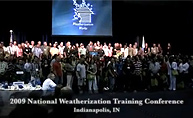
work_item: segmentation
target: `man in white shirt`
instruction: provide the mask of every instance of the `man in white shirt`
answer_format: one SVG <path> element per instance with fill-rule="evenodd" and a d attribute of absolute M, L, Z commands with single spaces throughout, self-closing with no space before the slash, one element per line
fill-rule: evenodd
<path fill-rule="evenodd" d="M 8 48 L 7 46 L 7 50 L 10 55 L 14 55 L 15 54 L 14 49 L 12 42 L 10 42 Z"/>
<path fill-rule="evenodd" d="M 64 47 L 63 43 L 62 41 L 58 47 L 59 53 L 61 58 L 65 57 L 63 56 L 64 52 L 65 45 Z"/>
<path fill-rule="evenodd" d="M 55 75 L 52 73 L 50 73 L 47 78 L 43 83 L 42 86 L 42 90 L 55 90 L 56 85 L 53 80 L 55 79 Z"/>
<path fill-rule="evenodd" d="M 80 47 L 78 51 L 79 51 L 79 59 L 83 54 L 85 57 L 86 53 L 86 47 L 85 49 L 84 44 L 80 44 Z"/>

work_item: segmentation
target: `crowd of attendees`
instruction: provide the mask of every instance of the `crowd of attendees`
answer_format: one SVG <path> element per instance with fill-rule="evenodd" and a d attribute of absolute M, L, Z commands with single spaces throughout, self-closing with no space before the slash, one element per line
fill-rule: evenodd
<path fill-rule="evenodd" d="M 171 90 L 182 89 L 192 87 L 193 71 L 193 57 L 189 55 L 181 55 L 183 54 L 173 55 L 170 43 L 169 42 L 164 52 L 160 44 L 154 44 L 150 48 L 147 42 L 143 48 L 136 43 L 122 46 L 120 43 L 115 43 L 113 47 L 110 42 L 107 46 L 107 43 L 101 44 L 98 40 L 95 44 L 91 41 L 86 47 L 83 43 L 73 45 L 68 41 L 64 46 L 63 42 L 59 43 L 55 42 L 54 44 L 44 42 L 38 41 L 36 45 L 34 41 L 19 44 L 15 41 L 10 43 L 8 47 L 4 46 L 3 41 L 0 45 L 0 83 L 6 82 L 11 83 L 15 81 L 23 81 L 27 84 L 30 83 L 42 85 L 43 90 L 49 90 L 54 89 L 57 85 L 61 85 L 69 89 L 82 93 L 87 91 L 90 93 L 96 93 L 108 90 L 112 92 L 117 91 L 129 91 L 152 90 Z"/>

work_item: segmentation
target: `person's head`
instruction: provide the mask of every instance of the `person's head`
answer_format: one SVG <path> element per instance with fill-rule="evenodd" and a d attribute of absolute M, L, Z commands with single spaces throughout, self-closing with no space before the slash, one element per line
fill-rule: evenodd
<path fill-rule="evenodd" d="M 148 43 L 145 43 L 145 46 L 148 47 Z"/>
<path fill-rule="evenodd" d="M 54 80 L 55 79 L 55 75 L 52 73 L 50 73 L 47 78 L 52 79 L 50 80 Z"/>
<path fill-rule="evenodd" d="M 17 42 L 15 41 L 12 43 L 15 45 L 17 45 Z"/>
<path fill-rule="evenodd" d="M 156 44 L 154 42 L 153 47 L 156 47 Z"/>
<path fill-rule="evenodd" d="M 94 47 L 98 46 L 97 45 L 97 43 L 94 43 Z"/>
<path fill-rule="evenodd" d="M 132 44 L 129 44 L 129 48 L 132 48 Z"/>
<path fill-rule="evenodd" d="M 79 44 L 77 43 L 74 45 L 77 47 L 79 47 Z"/>
<path fill-rule="evenodd" d="M 47 46 L 47 42 L 43 42 L 45 43 L 42 45 Z"/>
<path fill-rule="evenodd" d="M 169 48 L 171 46 L 169 42 L 168 45 Z"/>
<path fill-rule="evenodd" d="M 63 42 L 60 42 L 60 46 L 63 47 Z"/>
<path fill-rule="evenodd" d="M 61 60 L 60 56 L 57 56 L 56 59 L 57 62 L 60 62 Z"/>
<path fill-rule="evenodd" d="M 31 41 L 31 42 L 32 47 L 35 43 L 34 41 Z"/>
<path fill-rule="evenodd" d="M 121 43 L 119 44 L 120 48 L 122 48 L 122 44 Z"/>
<path fill-rule="evenodd" d="M 40 42 L 39 40 L 37 45 L 40 45 L 41 47 L 41 40 Z"/>
<path fill-rule="evenodd" d="M 18 48 L 22 48 L 21 44 L 18 44 Z"/>
<path fill-rule="evenodd" d="M 134 44 L 137 48 L 138 44 L 136 41 Z"/>
<path fill-rule="evenodd" d="M 124 48 L 127 48 L 127 45 L 124 45 Z"/>
<path fill-rule="evenodd" d="M 49 43 L 49 46 L 52 47 L 52 43 Z"/>
<path fill-rule="evenodd" d="M 19 59 L 18 64 L 21 65 L 23 64 L 23 60 L 21 59 Z"/>
<path fill-rule="evenodd" d="M 161 45 L 162 44 L 158 43 L 158 47 L 161 47 Z"/>
<path fill-rule="evenodd" d="M 115 61 L 115 59 L 113 58 L 111 58 L 111 62 L 114 63 Z"/>
<path fill-rule="evenodd" d="M 25 43 L 21 43 L 21 45 L 24 49 L 25 46 Z"/>
<path fill-rule="evenodd" d="M 81 58 L 79 62 L 82 64 L 84 63 L 85 59 L 83 58 Z"/>
<path fill-rule="evenodd" d="M 57 45 L 54 43 L 53 46 L 55 49 Z"/>
<path fill-rule="evenodd" d="M 31 44 L 27 43 L 27 47 L 31 46 L 29 45 Z"/>
<path fill-rule="evenodd" d="M 100 46 L 100 42 L 98 41 L 97 40 L 97 45 Z"/>
<path fill-rule="evenodd" d="M 67 43 L 66 43 L 67 48 L 68 47 L 72 44 L 68 41 Z"/>
<path fill-rule="evenodd" d="M 40 48 L 40 45 L 39 44 L 35 47 Z"/>
<path fill-rule="evenodd" d="M 29 41 L 25 41 L 25 44 L 29 43 L 27 42 Z"/>
<path fill-rule="evenodd" d="M 4 42 L 1 42 L 1 45 L 4 46 Z"/>
<path fill-rule="evenodd" d="M 80 44 L 81 48 L 84 48 L 84 44 L 82 43 Z"/>
<path fill-rule="evenodd" d="M 9 46 L 12 46 L 13 45 L 11 41 L 9 44 Z"/>
<path fill-rule="evenodd" d="M 93 42 L 91 41 L 90 40 L 89 45 L 93 45 Z"/>

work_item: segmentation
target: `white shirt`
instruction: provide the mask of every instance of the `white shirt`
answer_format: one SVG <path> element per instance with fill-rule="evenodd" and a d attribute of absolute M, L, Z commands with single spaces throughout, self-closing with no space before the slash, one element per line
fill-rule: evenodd
<path fill-rule="evenodd" d="M 86 68 L 84 64 L 80 64 L 80 62 L 77 66 L 77 70 L 79 73 L 81 78 L 86 78 Z"/>
<path fill-rule="evenodd" d="M 183 68 L 184 73 L 188 73 L 189 65 L 190 64 L 187 63 L 183 64 L 182 68 Z"/>
<path fill-rule="evenodd" d="M 177 70 L 178 69 L 177 64 L 176 62 L 172 62 L 171 68 L 174 68 L 172 69 Z"/>
<path fill-rule="evenodd" d="M 14 55 L 15 54 L 14 49 L 14 47 L 12 46 L 8 46 L 7 49 L 8 53 L 12 55 Z"/>
<path fill-rule="evenodd" d="M 16 44 L 16 46 L 14 45 L 12 46 L 14 53 L 17 51 L 18 47 Z"/>
<path fill-rule="evenodd" d="M 60 55 L 61 54 L 63 54 L 65 46 L 62 46 L 61 48 L 60 44 L 58 47 Z"/>
<path fill-rule="evenodd" d="M 42 86 L 42 90 L 53 90 L 54 87 L 56 87 L 56 84 L 49 78 L 48 78 L 43 82 Z"/>
<path fill-rule="evenodd" d="M 79 48 L 79 51 L 80 55 L 86 55 L 86 49 L 84 48 Z"/>
<path fill-rule="evenodd" d="M 124 57 L 126 58 L 128 55 L 128 48 L 125 48 L 124 51 Z"/>
<path fill-rule="evenodd" d="M 109 49 L 107 47 L 103 48 L 103 49 L 105 56 L 108 56 L 109 52 Z"/>

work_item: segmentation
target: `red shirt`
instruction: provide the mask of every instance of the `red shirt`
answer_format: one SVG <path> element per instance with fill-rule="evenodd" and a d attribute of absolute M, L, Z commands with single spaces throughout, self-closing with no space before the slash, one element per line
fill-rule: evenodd
<path fill-rule="evenodd" d="M 61 64 L 58 62 L 54 62 L 53 65 L 53 69 L 56 73 L 57 76 L 62 76 L 62 71 Z"/>

